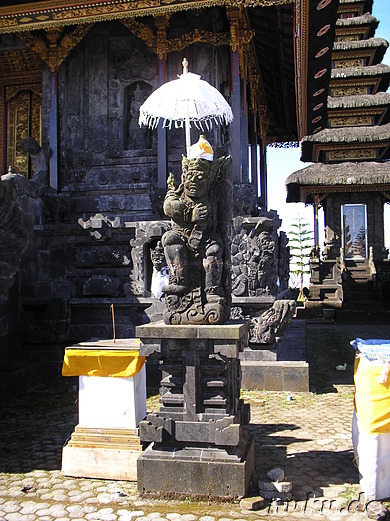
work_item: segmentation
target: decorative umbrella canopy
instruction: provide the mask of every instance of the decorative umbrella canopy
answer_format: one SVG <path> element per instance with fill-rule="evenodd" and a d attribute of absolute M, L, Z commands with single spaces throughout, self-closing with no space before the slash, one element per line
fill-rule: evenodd
<path fill-rule="evenodd" d="M 177 80 L 173 80 L 164 84 L 151 94 L 140 108 L 139 125 L 144 125 L 155 130 L 161 119 L 164 127 L 172 128 L 173 123 L 177 129 L 185 126 L 187 155 L 190 147 L 190 134 L 191 122 L 200 130 L 210 130 L 212 123 L 219 124 L 229 124 L 233 119 L 232 111 L 228 103 L 218 90 L 205 81 L 198 75 L 188 72 L 188 61 L 183 59 L 183 73 Z"/>

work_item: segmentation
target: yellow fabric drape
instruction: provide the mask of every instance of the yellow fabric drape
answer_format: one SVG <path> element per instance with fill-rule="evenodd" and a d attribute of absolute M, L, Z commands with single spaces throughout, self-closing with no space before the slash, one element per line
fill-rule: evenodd
<path fill-rule="evenodd" d="M 139 355 L 139 350 L 89 349 L 79 349 L 65 349 L 62 371 L 62 376 L 99 376 L 120 377 L 125 378 L 134 376 L 141 370 L 145 362 L 145 357 Z"/>
<path fill-rule="evenodd" d="M 383 384 L 379 383 L 378 379 L 382 373 L 383 365 L 379 363 L 373 363 L 368 360 L 364 356 L 356 357 L 354 370 L 355 392 L 355 408 L 357 417 L 365 432 L 375 434 L 390 433 L 390 378 Z"/>

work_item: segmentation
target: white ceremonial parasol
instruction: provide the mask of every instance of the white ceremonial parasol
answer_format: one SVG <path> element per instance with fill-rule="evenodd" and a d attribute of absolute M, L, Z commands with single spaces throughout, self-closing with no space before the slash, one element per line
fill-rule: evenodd
<path fill-rule="evenodd" d="M 188 72 L 188 62 L 184 57 L 183 64 L 183 73 L 177 80 L 173 80 L 164 84 L 151 94 L 140 108 L 139 125 L 145 125 L 152 129 L 156 129 L 161 119 L 164 127 L 171 128 L 173 123 L 177 129 L 185 126 L 187 155 L 190 147 L 190 127 L 192 121 L 199 130 L 210 130 L 212 123 L 219 124 L 229 124 L 233 119 L 232 111 L 229 105 L 221 93 L 198 75 Z"/>

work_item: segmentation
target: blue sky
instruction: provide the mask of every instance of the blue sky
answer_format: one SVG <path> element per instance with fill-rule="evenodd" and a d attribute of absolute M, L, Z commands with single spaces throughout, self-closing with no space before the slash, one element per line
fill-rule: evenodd
<path fill-rule="evenodd" d="M 268 148 L 268 209 L 273 209 L 277 211 L 283 222 L 281 229 L 288 232 L 291 224 L 299 213 L 308 223 L 313 224 L 313 206 L 306 207 L 301 203 L 285 203 L 286 197 L 285 180 L 292 173 L 310 164 L 300 162 L 300 148 L 280 149 L 272 148 Z M 375 36 L 384 38 L 390 42 L 390 17 L 389 0 L 374 0 L 373 9 L 372 13 L 380 22 L 376 32 Z M 386 246 L 390 249 L 390 204 L 385 204 L 385 218 Z M 388 50 L 383 61 L 390 66 L 390 50 Z"/>

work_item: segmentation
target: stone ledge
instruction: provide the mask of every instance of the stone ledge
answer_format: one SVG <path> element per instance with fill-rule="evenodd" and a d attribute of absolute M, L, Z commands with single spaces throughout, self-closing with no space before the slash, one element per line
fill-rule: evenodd
<path fill-rule="evenodd" d="M 230 321 L 225 324 L 212 326 L 213 325 L 167 325 L 162 321 L 156 322 L 136 327 L 136 336 L 139 338 L 149 338 L 154 339 L 161 338 L 184 339 L 229 339 L 233 340 L 244 339 L 248 333 L 249 327 L 249 321 Z"/>
<path fill-rule="evenodd" d="M 309 363 L 301 361 L 241 361 L 242 378 L 241 385 L 241 389 L 254 389 L 272 391 L 305 392 L 309 392 Z"/>

